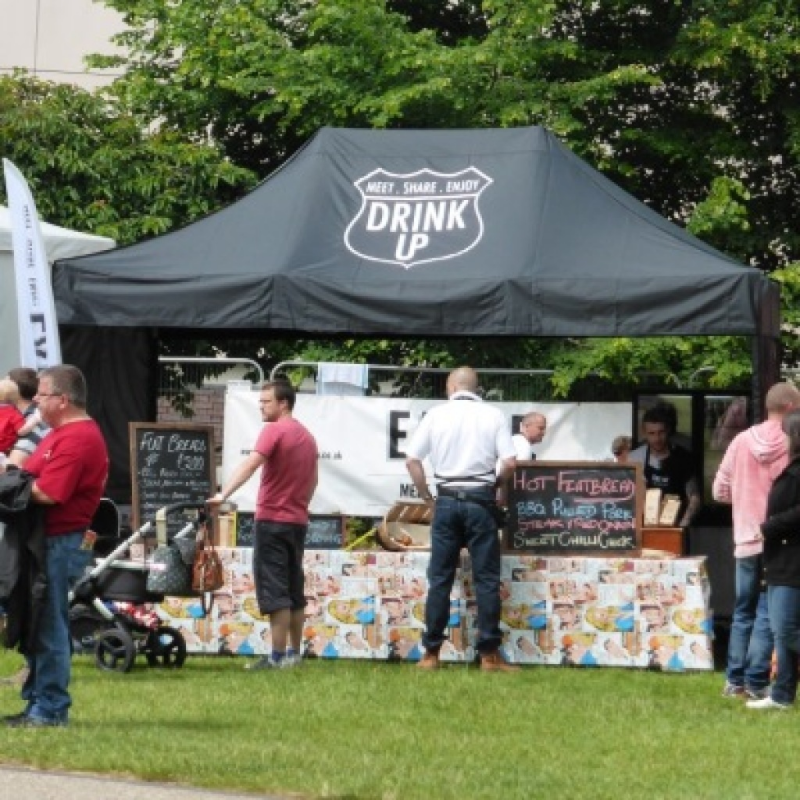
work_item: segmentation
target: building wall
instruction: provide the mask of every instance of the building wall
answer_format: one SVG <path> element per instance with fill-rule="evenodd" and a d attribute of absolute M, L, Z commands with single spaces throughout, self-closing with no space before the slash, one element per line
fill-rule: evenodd
<path fill-rule="evenodd" d="M 45 80 L 75 84 L 89 90 L 108 83 L 120 73 L 112 71 L 88 71 L 84 62 L 85 56 L 91 53 L 113 54 L 119 50 L 108 40 L 124 27 L 118 13 L 93 0 L 0 0 L 0 73 L 10 74 L 16 68 L 23 68 Z"/>

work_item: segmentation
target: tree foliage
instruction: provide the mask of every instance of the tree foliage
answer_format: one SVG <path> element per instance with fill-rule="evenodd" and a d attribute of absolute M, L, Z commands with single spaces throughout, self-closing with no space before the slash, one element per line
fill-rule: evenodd
<path fill-rule="evenodd" d="M 104 0 L 122 14 L 127 28 L 118 38 L 127 56 L 94 59 L 95 65 L 122 67 L 126 72 L 114 85 L 115 111 L 159 132 L 170 145 L 189 141 L 210 158 L 218 150 L 229 162 L 265 178 L 322 125 L 386 128 L 498 127 L 539 124 L 552 129 L 568 146 L 638 198 L 736 259 L 781 276 L 784 287 L 792 283 L 792 264 L 798 260 L 800 125 L 798 62 L 800 10 L 787 0 L 452 0 L 180 0 Z M 750 367 L 747 343 L 727 340 L 612 340 L 604 341 L 487 344 L 392 343 L 312 343 L 308 352 L 332 349 L 353 359 L 416 358 L 426 364 L 455 352 L 471 358 L 507 356 L 517 367 L 549 366 L 559 359 L 562 388 L 593 370 L 621 380 L 635 368 L 678 376 L 684 384 L 697 369 L 714 366 L 716 384 L 742 379 Z M 233 175 L 201 185 L 212 164 L 192 164 L 197 181 L 173 212 L 184 220 L 226 197 L 239 184 Z M 139 234 L 151 234 L 169 224 L 154 195 L 148 201 L 159 211 L 139 225 Z M 131 213 L 124 199 L 120 210 L 106 197 L 120 223 Z M 93 217 L 81 226 L 98 229 Z"/>
<path fill-rule="evenodd" d="M 166 129 L 148 133 L 137 118 L 121 110 L 118 101 L 66 85 L 45 82 L 23 75 L 0 77 L 0 152 L 22 170 L 34 194 L 40 215 L 50 222 L 111 237 L 122 245 L 159 234 L 209 212 L 240 194 L 253 180 L 251 173 L 228 162 L 215 147 L 191 145 L 179 133 Z"/>

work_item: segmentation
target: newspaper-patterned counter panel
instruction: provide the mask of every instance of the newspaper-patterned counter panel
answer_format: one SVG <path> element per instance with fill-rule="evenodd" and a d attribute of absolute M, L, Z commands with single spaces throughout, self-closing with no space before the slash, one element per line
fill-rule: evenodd
<path fill-rule="evenodd" d="M 711 648 L 712 629 L 708 581 L 704 557 L 660 560 L 544 557 L 506 554 L 502 567 L 502 626 L 505 636 L 503 651 L 509 661 L 521 664 L 600 666 L 653 668 L 674 671 L 714 669 Z M 417 661 L 421 656 L 429 554 L 425 552 L 341 551 L 314 550 L 305 554 L 307 608 L 303 645 L 305 657 Z M 169 597 L 155 608 L 161 620 L 183 632 L 190 653 L 267 654 L 272 647 L 268 618 L 260 616 L 254 591 L 251 548 L 220 548 L 226 567 L 226 586 L 216 594 L 212 613 L 204 619 L 198 599 Z M 474 659 L 475 602 L 469 559 L 465 556 L 453 589 L 447 642 L 441 651 L 443 661 L 468 662 Z"/>

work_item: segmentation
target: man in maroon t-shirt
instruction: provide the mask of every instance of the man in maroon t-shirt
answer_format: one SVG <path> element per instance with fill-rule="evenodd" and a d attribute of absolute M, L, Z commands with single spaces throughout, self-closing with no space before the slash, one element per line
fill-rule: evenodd
<path fill-rule="evenodd" d="M 275 381 L 263 385 L 259 402 L 263 421 L 268 424 L 263 428 L 250 455 L 236 467 L 222 490 L 210 500 L 211 504 L 220 504 L 247 481 L 258 469 L 262 468 L 256 506 L 254 565 L 256 592 L 260 613 L 269 615 L 272 634 L 272 654 L 247 666 L 253 669 L 293 666 L 299 662 L 301 648 L 305 606 L 304 579 L 302 564 L 309 504 L 317 485 L 317 445 L 309 431 L 292 416 L 296 393 L 287 381 Z"/>
<path fill-rule="evenodd" d="M 82 575 L 91 557 L 93 538 L 86 533 L 102 496 L 108 473 L 108 454 L 101 430 L 86 412 L 86 384 L 83 374 L 75 366 L 61 365 L 46 369 L 40 375 L 36 399 L 42 419 L 52 429 L 25 463 L 25 469 L 35 478 L 31 493 L 31 501 L 46 506 L 45 522 L 47 590 L 31 652 L 27 656 L 30 671 L 21 692 L 26 705 L 24 712 L 6 718 L 6 724 L 12 727 L 49 727 L 66 725 L 71 701 L 68 689 L 70 678 L 71 645 L 68 621 L 68 597 L 70 588 Z"/>

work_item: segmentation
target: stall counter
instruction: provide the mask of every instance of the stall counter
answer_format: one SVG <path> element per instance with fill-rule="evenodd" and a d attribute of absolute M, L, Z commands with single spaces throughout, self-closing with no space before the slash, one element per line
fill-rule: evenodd
<path fill-rule="evenodd" d="M 504 555 L 502 565 L 502 607 L 503 653 L 509 661 L 521 664 L 657 668 L 669 671 L 712 670 L 712 617 L 708 602 L 710 593 L 704 557 L 649 559 Z M 312 550 L 305 553 L 307 607 L 304 634 L 304 655 L 309 658 L 353 658 L 412 662 L 421 658 L 428 552 L 409 552 Z M 226 586 L 216 594 L 212 613 L 203 618 L 199 599 L 168 597 L 155 608 L 162 621 L 181 630 L 190 653 L 220 653 L 254 656 L 271 652 L 269 620 L 259 614 L 253 585 L 252 548 L 219 548 L 226 567 Z M 468 663 L 474 660 L 475 601 L 469 559 L 465 554 L 454 585 L 448 637 L 440 655 L 443 661 Z"/>

